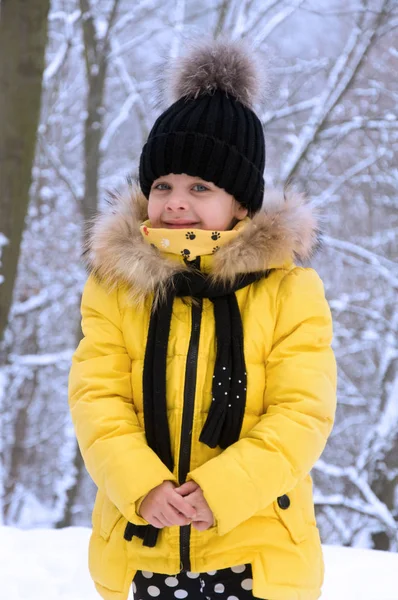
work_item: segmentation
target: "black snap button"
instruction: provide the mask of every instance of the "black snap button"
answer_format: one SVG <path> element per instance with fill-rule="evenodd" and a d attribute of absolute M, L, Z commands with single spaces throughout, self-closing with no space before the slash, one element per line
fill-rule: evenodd
<path fill-rule="evenodd" d="M 290 499 L 286 494 L 277 498 L 277 501 L 278 505 L 280 508 L 285 510 L 285 509 L 289 508 L 290 504 Z"/>

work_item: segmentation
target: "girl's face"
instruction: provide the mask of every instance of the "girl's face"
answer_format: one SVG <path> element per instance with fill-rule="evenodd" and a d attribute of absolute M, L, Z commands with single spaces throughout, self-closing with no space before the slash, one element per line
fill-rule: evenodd
<path fill-rule="evenodd" d="M 246 217 L 248 211 L 236 201 L 234 197 L 211 182 L 207 182 L 198 177 L 194 177 L 184 174 L 170 174 L 161 177 L 154 181 L 149 195 L 148 210 L 148 216 L 152 227 L 157 228 L 182 229 L 188 229 L 192 228 L 208 230 L 217 230 L 221 231 L 231 229 L 237 221 Z"/>

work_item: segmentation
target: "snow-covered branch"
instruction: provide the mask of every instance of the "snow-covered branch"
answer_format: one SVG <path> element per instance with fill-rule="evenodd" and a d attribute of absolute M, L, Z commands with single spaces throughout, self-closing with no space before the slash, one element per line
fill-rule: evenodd
<path fill-rule="evenodd" d="M 275 30 L 278 27 L 285 21 L 304 4 L 305 0 L 296 0 L 291 2 L 290 2 L 288 6 L 284 8 L 279 11 L 271 18 L 269 20 L 265 26 L 261 28 L 260 32 L 257 35 L 251 36 L 251 43 L 254 49 L 259 48 L 265 41 Z"/>
<path fill-rule="evenodd" d="M 44 86 L 47 86 L 49 82 L 60 69 L 65 62 L 70 46 L 70 40 L 65 40 L 59 48 L 52 61 L 46 68 L 43 75 L 43 82 Z"/>
<path fill-rule="evenodd" d="M 125 123 L 129 118 L 131 109 L 139 98 L 137 91 L 132 91 L 129 95 L 124 102 L 116 116 L 107 127 L 101 140 L 100 147 L 100 151 L 103 153 L 107 151 L 110 142 L 115 134 L 124 122 Z"/>
<path fill-rule="evenodd" d="M 13 317 L 25 315 L 32 311 L 45 308 L 47 306 L 60 299 L 66 291 L 58 285 L 55 285 L 41 291 L 24 302 L 17 302 L 13 304 L 11 311 L 11 316 Z"/>
<path fill-rule="evenodd" d="M 347 478 L 350 482 L 354 484 L 367 501 L 366 505 L 354 499 L 350 499 L 351 507 L 358 503 L 358 505 L 367 506 L 368 514 L 372 514 L 390 528 L 397 529 L 397 525 L 392 514 L 384 503 L 382 503 L 370 487 L 364 477 L 359 475 L 355 468 L 351 467 L 341 467 L 329 464 L 320 458 L 314 468 L 324 474 L 336 478 Z"/>
<path fill-rule="evenodd" d="M 112 30 L 114 34 L 119 34 L 124 28 L 131 23 L 137 23 L 137 18 L 140 12 L 142 12 L 146 19 L 149 17 L 151 13 L 159 8 L 159 0 L 138 0 L 129 6 L 129 10 L 115 22 Z"/>
<path fill-rule="evenodd" d="M 136 80 L 128 71 L 124 58 L 121 52 L 121 47 L 116 36 L 114 34 L 110 40 L 111 48 L 109 56 L 112 60 L 114 64 L 126 91 L 128 93 L 128 97 L 123 105 L 122 116 L 117 115 L 113 122 L 108 128 L 101 143 L 101 150 L 105 150 L 107 147 L 111 138 L 123 122 L 125 122 L 133 106 L 136 105 L 140 122 L 143 129 L 144 138 L 146 133 L 150 131 L 151 126 L 150 117 L 147 108 Z"/>
<path fill-rule="evenodd" d="M 268 0 L 268 2 L 262 2 L 261 8 L 261 12 L 249 10 L 252 3 L 250 0 L 246 0 L 245 2 L 241 2 L 238 6 L 239 13 L 234 19 L 235 25 L 234 30 L 232 35 L 236 37 L 245 37 L 252 36 L 255 30 L 261 29 L 264 20 L 269 14 L 271 10 L 279 4 L 280 0 Z"/>
<path fill-rule="evenodd" d="M 324 90 L 320 95 L 318 101 L 302 131 L 294 147 L 284 163 L 281 172 L 281 181 L 288 181 L 291 177 L 308 150 L 332 109 L 349 86 L 360 64 L 367 53 L 375 35 L 375 30 L 371 28 L 366 29 L 355 26 L 352 31 L 342 52 L 331 71 Z"/>
<path fill-rule="evenodd" d="M 2 267 L 2 248 L 9 244 L 9 241 L 7 237 L 0 231 L 0 270 Z M 4 281 L 4 277 L 0 272 L 0 286 Z"/>
<path fill-rule="evenodd" d="M 331 185 L 323 191 L 320 195 L 312 198 L 312 204 L 315 208 L 335 201 L 339 199 L 339 195 L 335 194 L 348 182 L 354 177 L 375 163 L 386 154 L 386 148 L 381 148 L 376 151 L 374 155 L 370 156 L 354 165 L 345 171 L 340 177 L 336 177 Z"/>
<path fill-rule="evenodd" d="M 396 529 L 395 522 L 392 515 L 386 520 L 383 514 L 380 514 L 379 510 L 374 506 L 357 499 L 348 498 L 342 494 L 337 494 L 325 495 L 316 491 L 314 494 L 314 503 L 318 506 L 324 506 L 322 505 L 341 507 L 347 508 L 359 513 L 378 519 L 380 521 L 390 529 L 394 530 Z"/>
<path fill-rule="evenodd" d="M 283 67 L 273 66 L 271 69 L 272 75 L 284 76 L 291 75 L 302 74 L 306 74 L 309 72 L 313 72 L 326 67 L 330 66 L 331 62 L 327 57 L 322 57 L 315 59 L 306 60 L 298 57 L 293 64 L 288 64 L 281 66 Z"/>
<path fill-rule="evenodd" d="M 398 275 L 394 275 L 394 271 L 397 271 L 398 265 L 392 261 L 371 251 L 361 247 L 354 243 L 343 240 L 339 240 L 325 234 L 322 238 L 324 243 L 330 247 L 343 252 L 355 255 L 377 270 L 378 273 L 389 282 L 391 286 L 398 288 Z"/>
<path fill-rule="evenodd" d="M 170 50 L 170 58 L 174 59 L 178 57 L 180 53 L 181 37 L 183 32 L 186 9 L 186 0 L 176 0 L 174 12 L 173 35 Z"/>
<path fill-rule="evenodd" d="M 382 459 L 385 452 L 389 450 L 394 440 L 397 436 L 398 428 L 398 372 L 391 386 L 385 406 L 384 406 L 379 420 L 366 438 L 364 443 L 362 452 L 359 455 L 356 462 L 356 467 L 359 471 L 363 471 L 370 460 Z"/>
<path fill-rule="evenodd" d="M 352 416 L 345 419 L 340 423 L 338 425 L 334 425 L 332 432 L 330 436 L 332 438 L 340 435 L 348 429 L 348 430 L 353 426 L 358 426 L 364 424 L 367 420 L 365 415 L 362 412 L 361 414 Z"/>
<path fill-rule="evenodd" d="M 14 365 L 38 367 L 43 366 L 56 365 L 62 362 L 69 362 L 71 359 L 75 349 L 69 349 L 59 352 L 42 354 L 30 355 L 23 355 L 9 354 L 8 358 L 9 358 L 10 363 Z"/>
<path fill-rule="evenodd" d="M 55 148 L 49 145 L 44 135 L 40 135 L 40 129 L 39 132 L 39 136 L 40 142 L 49 161 L 60 178 L 66 185 L 76 201 L 77 205 L 80 205 L 80 202 L 83 196 L 83 189 L 75 182 L 74 178 L 67 168 L 62 163 Z"/>
<path fill-rule="evenodd" d="M 356 116 L 351 120 L 339 123 L 326 128 L 319 133 L 319 140 L 332 139 L 336 137 L 343 138 L 353 131 L 364 130 L 380 130 L 384 131 L 391 130 L 398 130 L 398 120 L 396 116 L 391 113 L 382 118 L 378 119 L 369 119 L 368 117 L 360 116 Z"/>
<path fill-rule="evenodd" d="M 268 111 L 264 112 L 261 118 L 263 125 L 268 125 L 272 122 L 281 119 L 292 116 L 294 114 L 305 111 L 310 110 L 317 104 L 318 99 L 316 97 L 310 99 L 301 101 L 295 104 L 289 105 L 274 111 Z"/>

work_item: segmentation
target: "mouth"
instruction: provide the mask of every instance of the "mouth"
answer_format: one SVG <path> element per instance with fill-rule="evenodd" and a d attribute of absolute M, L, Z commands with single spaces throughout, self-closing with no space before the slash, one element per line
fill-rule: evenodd
<path fill-rule="evenodd" d="M 176 221 L 172 221 L 166 222 L 161 223 L 163 224 L 165 228 L 178 229 L 182 229 L 193 228 L 198 227 L 199 223 L 186 220 L 180 220 Z"/>

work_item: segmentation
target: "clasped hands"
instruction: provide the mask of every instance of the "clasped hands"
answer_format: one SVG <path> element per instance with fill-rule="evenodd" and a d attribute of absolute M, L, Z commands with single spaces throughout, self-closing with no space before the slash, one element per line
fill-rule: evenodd
<path fill-rule="evenodd" d="M 150 491 L 145 497 L 140 506 L 140 515 L 149 523 L 158 529 L 168 526 L 182 526 L 191 524 L 196 530 L 203 531 L 214 525 L 214 516 L 209 506 L 204 497 L 202 490 L 199 485 L 192 481 L 188 481 L 178 488 L 172 481 L 165 481 Z"/>

